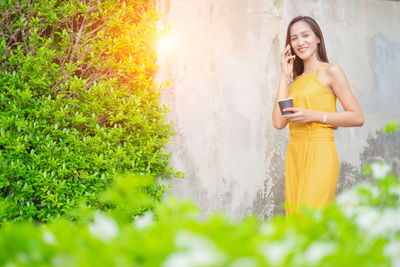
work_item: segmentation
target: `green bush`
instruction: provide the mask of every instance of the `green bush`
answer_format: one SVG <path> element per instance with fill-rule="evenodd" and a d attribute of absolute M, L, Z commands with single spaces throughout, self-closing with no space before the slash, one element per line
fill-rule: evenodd
<path fill-rule="evenodd" d="M 156 22 L 158 18 L 150 1 L 79 1 L 44 0 L 26 1 L 0 1 L 1 25 L 0 36 L 0 193 L 5 199 L 6 208 L 1 215 L 1 222 L 27 220 L 50 221 L 74 207 L 82 200 L 96 207 L 104 206 L 97 198 L 97 194 L 109 186 L 115 174 L 129 172 L 151 174 L 161 179 L 182 176 L 168 165 L 169 157 L 163 150 L 172 133 L 171 124 L 166 121 L 165 114 L 167 110 L 158 100 L 160 88 L 153 83 L 152 76 L 157 67 L 155 63 L 155 41 L 157 37 Z M 156 200 L 167 190 L 165 186 L 152 184 L 147 189 Z"/>
<path fill-rule="evenodd" d="M 199 215 L 199 208 L 190 201 L 182 201 L 171 195 L 158 204 L 143 188 L 155 182 L 153 178 L 129 175 L 115 179 L 115 184 L 100 198 L 116 208 L 106 211 L 100 211 L 84 205 L 68 214 L 76 219 L 72 222 L 69 217 L 62 217 L 49 224 L 5 224 L 0 230 L 0 265 L 9 266 L 146 266 L 181 267 L 228 266 L 232 267 L 273 266 L 287 267 L 292 266 L 398 266 L 400 262 L 400 179 L 389 172 L 388 165 L 374 163 L 368 168 L 376 178 L 376 184 L 366 183 L 360 184 L 338 196 L 337 202 L 320 210 L 304 209 L 302 215 L 295 214 L 287 218 L 280 215 L 269 221 L 261 222 L 253 215 L 249 216 L 238 222 L 231 222 L 224 213 L 216 213 L 201 219 Z M 133 224 L 130 218 L 130 211 L 153 205 L 154 209 L 134 218 Z"/>

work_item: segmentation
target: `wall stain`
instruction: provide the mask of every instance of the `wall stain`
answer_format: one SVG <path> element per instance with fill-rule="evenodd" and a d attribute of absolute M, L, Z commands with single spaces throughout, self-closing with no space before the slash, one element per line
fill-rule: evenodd
<path fill-rule="evenodd" d="M 255 214 L 257 214 L 259 220 L 269 220 L 275 215 L 279 214 L 284 215 L 285 213 L 284 205 L 285 197 L 284 179 L 285 159 L 284 155 L 278 150 L 273 152 L 268 164 L 270 167 L 267 174 L 262 187 L 258 190 L 255 198 L 253 202 L 252 209 Z M 287 143 L 282 146 L 286 147 Z M 271 153 L 271 151 L 267 151 L 267 153 Z"/>
<path fill-rule="evenodd" d="M 376 132 L 376 138 L 370 135 L 367 140 L 368 145 L 362 152 L 360 157 L 362 162 L 371 163 L 377 161 L 383 161 L 392 167 L 392 172 L 395 174 L 400 175 L 400 131 L 393 132 L 384 134 L 381 130 Z"/>
<path fill-rule="evenodd" d="M 355 184 L 364 181 L 372 182 L 375 179 L 370 175 L 362 175 L 362 172 L 366 164 L 382 161 L 392 167 L 391 172 L 398 176 L 400 175 L 400 131 L 389 133 L 383 133 L 382 130 L 378 130 L 374 136 L 370 134 L 367 139 L 367 144 L 360 154 L 361 165 L 357 167 L 346 162 L 341 162 L 341 167 L 337 189 L 336 193 L 339 194 L 344 190 L 349 188 Z"/>

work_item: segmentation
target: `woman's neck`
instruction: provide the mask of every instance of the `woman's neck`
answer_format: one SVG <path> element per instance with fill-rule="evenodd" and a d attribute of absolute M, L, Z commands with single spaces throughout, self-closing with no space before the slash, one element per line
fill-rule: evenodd
<path fill-rule="evenodd" d="M 316 54 L 313 55 L 308 58 L 308 59 L 303 61 L 304 67 L 304 69 L 303 74 L 307 74 L 310 73 L 314 71 L 321 65 L 321 61 L 317 59 Z"/>

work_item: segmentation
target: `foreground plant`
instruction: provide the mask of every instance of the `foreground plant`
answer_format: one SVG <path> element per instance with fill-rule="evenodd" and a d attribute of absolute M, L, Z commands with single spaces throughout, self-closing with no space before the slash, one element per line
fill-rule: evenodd
<path fill-rule="evenodd" d="M 182 201 L 171 195 L 159 204 L 144 189 L 154 182 L 154 178 L 133 175 L 116 178 L 114 186 L 100 197 L 110 208 L 98 210 L 84 205 L 50 224 L 6 224 L 0 230 L 0 264 L 8 266 L 160 266 L 168 267 L 215 266 L 399 266 L 400 259 L 400 180 L 388 171 L 388 167 L 381 166 L 385 171 L 384 178 L 372 164 L 373 175 L 380 175 L 374 184 L 366 183 L 360 184 L 338 196 L 337 202 L 321 210 L 303 209 L 302 215 L 293 215 L 288 218 L 277 216 L 267 222 L 259 222 L 255 216 L 249 216 L 239 222 L 231 222 L 226 214 L 216 213 L 202 219 L 197 206 L 190 201 Z M 135 216 L 131 211 L 154 204 L 154 210 L 145 212 L 142 216 Z"/>

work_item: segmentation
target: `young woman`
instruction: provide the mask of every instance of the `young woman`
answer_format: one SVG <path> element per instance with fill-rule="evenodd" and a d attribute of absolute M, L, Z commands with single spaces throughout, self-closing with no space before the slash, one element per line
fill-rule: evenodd
<path fill-rule="evenodd" d="M 279 86 L 272 114 L 273 124 L 276 129 L 284 129 L 289 122 L 290 138 L 286 152 L 285 173 L 285 191 L 286 215 L 297 212 L 300 206 L 305 205 L 309 207 L 322 207 L 334 198 L 340 166 L 335 144 L 333 131 L 339 127 L 362 126 L 364 122 L 363 113 L 357 101 L 341 68 L 336 64 L 328 62 L 322 33 L 317 23 L 313 18 L 305 16 L 297 16 L 288 25 L 285 48 L 281 55 L 281 73 Z M 287 98 L 293 98 L 294 107 L 284 109 L 293 113 L 281 116 L 278 101 Z M 344 108 L 344 112 L 336 112 L 336 99 L 338 99 Z"/>

